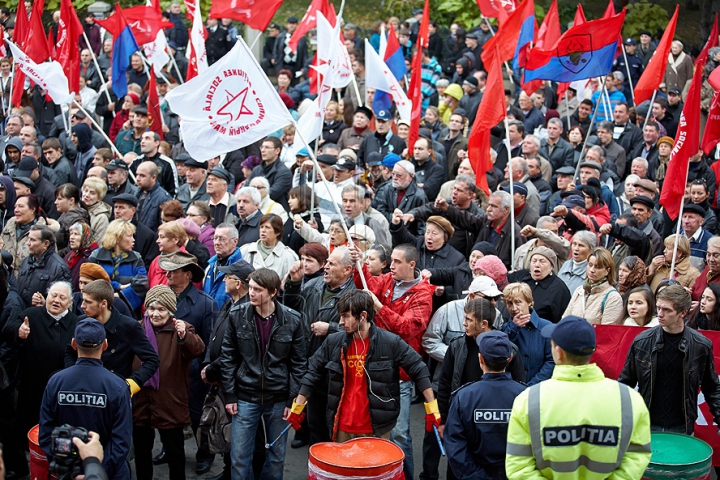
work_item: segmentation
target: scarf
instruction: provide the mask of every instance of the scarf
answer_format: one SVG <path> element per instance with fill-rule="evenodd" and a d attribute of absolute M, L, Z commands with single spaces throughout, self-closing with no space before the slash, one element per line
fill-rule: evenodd
<path fill-rule="evenodd" d="M 709 270 L 708 271 L 706 275 L 706 283 L 708 284 L 712 282 L 713 280 L 719 276 L 720 276 L 720 271 L 718 272 L 713 272 Z"/>
<path fill-rule="evenodd" d="M 111 280 L 118 278 L 120 276 L 119 271 L 119 267 L 124 259 L 128 258 L 128 252 L 123 252 L 116 254 L 113 252 L 111 256 L 113 263 L 113 274 Z"/>
<path fill-rule="evenodd" d="M 602 285 L 602 284 L 607 282 L 607 278 L 605 278 L 600 281 L 593 283 L 590 282 L 587 278 L 583 284 L 583 288 L 585 292 L 588 296 L 591 292 L 592 288 Z"/>
<path fill-rule="evenodd" d="M 93 250 L 99 248 L 92 234 L 91 229 L 85 222 L 79 222 L 82 229 L 82 236 L 80 245 L 77 250 L 71 250 L 68 255 L 66 262 L 71 270 L 75 267 L 82 257 L 85 250 L 89 249 Z"/>
<path fill-rule="evenodd" d="M 25 224 L 22 224 L 16 223 L 16 240 L 18 240 L 23 237 L 26 233 L 28 233 L 31 227 L 37 223 L 37 219 L 34 220 Z"/>
<path fill-rule="evenodd" d="M 658 158 L 659 164 L 658 169 L 656 175 L 656 180 L 659 181 L 663 180 L 664 178 L 668 163 L 670 159 L 669 157 L 665 157 L 659 156 Z"/>
<path fill-rule="evenodd" d="M 272 253 L 275 247 L 271 247 L 267 246 L 261 241 L 259 240 L 257 243 L 259 253 L 261 254 L 263 261 L 267 260 L 267 259 Z"/>
<path fill-rule="evenodd" d="M 144 315 L 144 328 L 147 338 L 155 351 L 159 356 L 159 350 L 157 342 L 157 334 L 172 321 L 172 317 L 163 325 L 159 327 L 153 326 L 148 315 Z M 155 390 L 159 390 L 160 374 L 160 368 L 158 368 L 152 377 L 143 385 L 154 389 Z"/>
<path fill-rule="evenodd" d="M 645 284 L 647 280 L 645 263 L 640 259 L 638 258 L 636 265 L 627 276 L 624 282 L 618 282 L 617 289 L 620 294 L 623 295 L 632 288 Z"/>

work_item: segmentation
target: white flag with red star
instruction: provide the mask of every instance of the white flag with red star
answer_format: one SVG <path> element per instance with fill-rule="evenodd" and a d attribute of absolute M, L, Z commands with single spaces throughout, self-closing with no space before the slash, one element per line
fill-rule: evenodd
<path fill-rule="evenodd" d="M 411 102 L 390 69 L 366 39 L 365 44 L 365 64 L 366 68 L 365 79 L 365 84 L 366 88 L 372 88 L 389 93 L 392 97 L 402 120 L 410 121 L 411 115 Z"/>
<path fill-rule="evenodd" d="M 58 105 L 70 103 L 74 97 L 69 93 L 68 80 L 64 73 L 61 65 L 56 61 L 46 62 L 39 64 L 35 63 L 32 59 L 11 41 L 6 40 L 8 45 L 11 49 L 13 58 L 18 69 L 25 74 L 27 78 L 45 90 L 52 100 Z"/>
<path fill-rule="evenodd" d="M 192 157 L 203 160 L 244 147 L 293 122 L 293 118 L 250 51 L 244 40 L 240 37 L 231 51 L 198 76 L 169 92 L 165 97 L 172 111 L 179 115 L 181 132 L 185 148 Z"/>

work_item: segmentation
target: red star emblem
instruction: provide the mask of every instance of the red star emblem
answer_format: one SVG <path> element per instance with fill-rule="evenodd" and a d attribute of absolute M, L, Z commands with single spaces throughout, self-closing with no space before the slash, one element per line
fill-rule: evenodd
<path fill-rule="evenodd" d="M 217 115 L 226 115 L 230 116 L 230 122 L 234 121 L 238 119 L 243 115 L 251 115 L 254 113 L 245 105 L 249 87 L 246 87 L 237 94 L 235 96 L 226 90 L 226 96 L 227 102 L 220 107 L 217 111 Z M 239 107 L 236 114 L 228 110 L 234 109 L 236 103 L 239 103 Z"/>

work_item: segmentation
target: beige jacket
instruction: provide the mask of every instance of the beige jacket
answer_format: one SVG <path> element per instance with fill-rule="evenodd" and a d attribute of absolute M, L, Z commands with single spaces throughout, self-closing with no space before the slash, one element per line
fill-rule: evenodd
<path fill-rule="evenodd" d="M 623 313 L 623 302 L 622 297 L 619 292 L 606 281 L 598 286 L 592 288 L 589 295 L 585 294 L 584 286 L 577 287 L 562 317 L 573 315 L 585 318 L 592 324 L 611 324 L 617 321 Z"/>
<path fill-rule="evenodd" d="M 536 237 L 530 240 L 516 250 L 515 258 L 515 262 L 513 266 L 513 271 L 530 268 L 530 258 L 533 252 L 537 247 L 538 239 L 542 241 L 555 252 L 558 258 L 557 266 L 553 269 L 553 273 L 557 275 L 559 270 L 568 259 L 570 251 L 570 244 L 568 240 L 555 234 L 549 230 L 543 229 L 537 229 Z"/>
<path fill-rule="evenodd" d="M 279 275 L 280 279 L 284 279 L 287 275 L 293 263 L 299 259 L 295 252 L 281 242 L 278 242 L 267 259 L 263 259 L 258 247 L 259 239 L 258 241 L 244 245 L 240 247 L 242 258 L 252 264 L 255 269 L 266 268 L 273 270 Z"/>
<path fill-rule="evenodd" d="M 102 241 L 109 223 L 111 212 L 109 205 L 102 201 L 98 201 L 97 203 L 87 208 L 91 222 L 91 231 L 98 244 Z"/>
<path fill-rule="evenodd" d="M 3 245 L 2 249 L 8 251 L 13 257 L 13 268 L 16 279 L 23 260 L 28 257 L 30 253 L 27 245 L 27 241 L 29 237 L 29 230 L 24 233 L 18 240 L 16 236 L 17 224 L 15 217 L 11 217 L 2 232 L 1 236 Z M 41 216 L 37 221 L 37 225 L 48 225 L 54 231 L 58 231 L 59 225 L 54 219 L 49 219 L 49 225 Z"/>
<path fill-rule="evenodd" d="M 685 287 L 692 288 L 695 281 L 700 275 L 700 272 L 690 263 L 690 257 L 686 257 L 676 264 L 675 269 L 675 280 Z M 666 263 L 657 269 L 649 282 L 650 289 L 654 292 L 663 279 L 668 278 L 670 271 L 670 264 Z"/>

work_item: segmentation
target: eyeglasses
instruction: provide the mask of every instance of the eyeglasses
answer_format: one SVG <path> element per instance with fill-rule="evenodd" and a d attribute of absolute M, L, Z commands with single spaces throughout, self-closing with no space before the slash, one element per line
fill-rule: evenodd
<path fill-rule="evenodd" d="M 405 174 L 392 172 L 392 178 L 404 178 L 405 176 Z"/>
<path fill-rule="evenodd" d="M 229 238 L 225 237 L 215 237 L 217 236 L 213 237 L 213 241 L 216 242 L 223 244 L 229 242 Z"/>
<path fill-rule="evenodd" d="M 351 237 L 351 240 L 355 242 L 367 242 L 367 239 L 360 237 Z"/>

